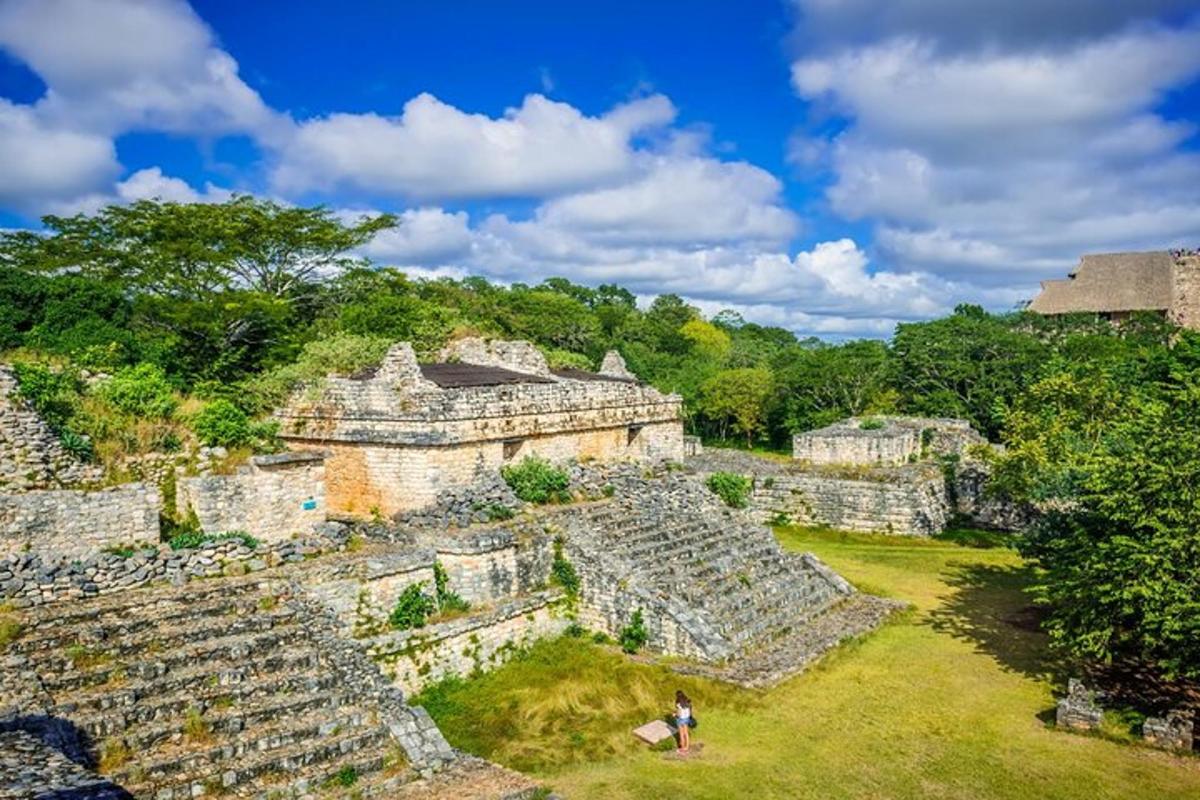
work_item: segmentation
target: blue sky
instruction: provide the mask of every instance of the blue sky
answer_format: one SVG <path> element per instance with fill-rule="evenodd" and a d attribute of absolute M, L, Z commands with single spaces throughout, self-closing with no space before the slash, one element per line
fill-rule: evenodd
<path fill-rule="evenodd" d="M 942 314 L 965 300 L 1001 310 L 1033 294 L 1038 280 L 1063 274 L 1082 252 L 1193 246 L 1200 240 L 1200 6 L 1196 0 L 889 0 L 747 0 L 737 3 L 258 2 L 157 0 L 0 0 L 0 226 L 36 227 L 40 214 L 84 212 L 145 197 L 215 202 L 241 191 L 295 203 L 325 203 L 347 217 L 384 210 L 400 214 L 401 226 L 375 240 L 366 254 L 419 275 L 481 274 L 497 280 L 534 282 L 553 274 L 592 284 L 617 281 L 645 296 L 673 290 L 711 312 L 731 307 L 754 320 L 830 337 L 887 335 L 897 322 Z"/>

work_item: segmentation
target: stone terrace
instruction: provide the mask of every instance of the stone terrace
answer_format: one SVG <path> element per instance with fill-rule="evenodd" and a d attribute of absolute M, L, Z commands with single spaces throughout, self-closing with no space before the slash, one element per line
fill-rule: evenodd
<path fill-rule="evenodd" d="M 0 687 L 0 716 L 11 729 L 26 720 L 58 719 L 77 732 L 80 747 L 107 778 L 138 797 L 175 798 L 217 794 L 239 797 L 288 796 L 315 792 L 351 777 L 356 795 L 364 797 L 422 796 L 436 770 L 446 772 L 437 782 L 451 787 L 460 771 L 473 782 L 492 765 L 462 764 L 423 709 L 410 707 L 354 643 L 339 636 L 337 621 L 295 582 L 295 569 L 174 587 L 128 591 L 93 600 L 53 604 L 20 612 L 24 633 L 9 646 Z M 523 797 L 535 788 L 519 777 L 497 768 L 492 797 Z M 18 780 L 12 774 L 0 774 L 0 782 Z"/>

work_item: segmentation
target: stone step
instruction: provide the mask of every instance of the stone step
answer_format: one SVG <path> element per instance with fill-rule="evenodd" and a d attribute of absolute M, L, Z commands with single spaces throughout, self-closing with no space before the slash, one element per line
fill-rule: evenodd
<path fill-rule="evenodd" d="M 107 614 L 70 624 L 52 624 L 32 623 L 37 625 L 10 646 L 10 652 L 31 655 L 39 651 L 69 646 L 79 640 L 100 641 L 117 637 L 128 637 L 152 628 L 161 628 L 184 623 L 203 617 L 221 617 L 253 614 L 263 610 L 268 603 L 277 604 L 280 600 L 272 594 L 243 593 L 208 597 L 193 604 L 167 604 L 147 609 L 126 609 L 119 613 Z"/>
<path fill-rule="evenodd" d="M 351 708 L 358 698 L 351 687 L 341 691 L 331 690 L 327 687 L 314 687 L 314 689 L 293 694 L 280 693 L 272 696 L 260 698 L 245 704 L 226 707 L 212 706 L 198 716 L 216 739 L 235 738 L 246 732 L 281 721 L 290 728 L 290 720 L 297 720 L 316 715 L 323 719 L 334 719 L 339 709 Z M 164 742 L 182 737 L 187 727 L 189 710 L 185 710 L 171 718 L 124 728 L 124 741 L 136 752 L 147 752 Z"/>
<path fill-rule="evenodd" d="M 73 724 L 96 739 L 124 733 L 131 730 L 140 747 L 148 747 L 147 740 L 151 742 L 182 729 L 187 714 L 194 709 L 217 720 L 226 716 L 247 715 L 264 705 L 269 707 L 279 697 L 284 705 L 294 700 L 306 706 L 311 695 L 330 698 L 334 706 L 351 702 L 354 698 L 349 688 L 337 692 L 339 684 L 335 676 L 304 671 L 272 675 L 235 685 L 208 685 L 196 681 L 173 691 L 145 697 L 139 702 L 82 713 L 76 712 L 71 718 Z M 220 730 L 234 730 L 230 725 L 224 725 Z M 124 736 L 131 745 L 130 735 Z"/>
<path fill-rule="evenodd" d="M 261 779 L 234 791 L 234 796 L 252 798 L 256 800 L 274 800 L 279 797 L 306 796 L 317 796 L 365 798 L 391 798 L 407 784 L 418 778 L 417 773 L 408 766 L 403 750 L 389 738 L 379 743 L 341 754 L 331 759 L 304 766 L 289 774 L 285 783 L 264 788 Z"/>
<path fill-rule="evenodd" d="M 219 664 L 235 665 L 248 658 L 291 646 L 297 638 L 295 625 L 273 627 L 265 631 L 210 638 L 169 652 L 143 652 L 123 662 L 109 661 L 99 666 L 81 670 L 70 669 L 60 672 L 39 669 L 43 684 L 52 695 L 56 695 L 111 683 L 120 676 L 132 676 L 144 680 L 192 664 L 210 662 L 215 670 Z"/>
<path fill-rule="evenodd" d="M 114 616 L 161 613 L 171 606 L 190 607 L 216 597 L 234 597 L 240 595 L 262 595 L 284 590 L 286 584 L 276 578 L 255 574 L 242 577 L 227 577 L 215 580 L 188 582 L 186 589 L 172 586 L 145 587 L 111 593 L 94 598 L 36 606 L 23 610 L 22 614 L 29 627 L 40 629 L 62 625 L 69 626 L 88 621 L 103 620 Z"/>
<path fill-rule="evenodd" d="M 272 771 L 287 773 L 306 765 L 328 761 L 337 756 L 374 746 L 390 738 L 386 728 L 367 719 L 368 713 L 356 707 L 347 707 L 333 714 L 323 709 L 270 725 L 259 725 L 224 741 L 214 735 L 214 743 L 192 742 L 167 742 L 140 754 L 136 763 L 121 768 L 108 776 L 122 784 L 135 782 L 167 786 L 196 783 L 214 779 L 223 780 L 228 788 Z M 226 774 L 231 772 L 235 775 L 231 781 Z"/>
<path fill-rule="evenodd" d="M 254 691 L 269 690 L 273 680 L 284 683 L 320 666 L 319 653 L 306 643 L 295 643 L 289 648 L 242 660 L 235 666 L 209 662 L 189 663 L 180 668 L 160 673 L 153 669 L 147 679 L 127 676 L 124 680 L 92 687 L 88 690 L 72 689 L 65 694 L 70 698 L 55 706 L 55 714 L 59 716 L 85 715 L 110 710 L 118 712 L 128 707 L 151 701 L 166 701 L 174 694 L 182 692 L 200 692 L 202 698 L 207 691 L 217 695 L 245 687 Z M 260 676 L 270 676 L 272 681 L 264 682 Z"/>
<path fill-rule="evenodd" d="M 271 612 L 224 618 L 200 618 L 185 624 L 181 623 L 166 629 L 148 628 L 128 637 L 116 637 L 99 641 L 82 640 L 71 647 L 38 654 L 36 660 L 40 669 L 52 672 L 74 671 L 80 658 L 72 658 L 72 648 L 80 647 L 87 651 L 81 658 L 89 660 L 127 661 L 142 658 L 148 654 L 169 653 L 183 650 L 194 644 L 210 642 L 218 637 L 257 634 L 281 628 L 295 626 L 298 616 L 294 609 L 283 608 Z"/>

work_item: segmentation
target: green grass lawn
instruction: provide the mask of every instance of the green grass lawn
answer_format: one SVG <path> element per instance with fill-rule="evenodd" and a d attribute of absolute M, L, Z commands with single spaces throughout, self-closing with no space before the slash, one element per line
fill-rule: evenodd
<path fill-rule="evenodd" d="M 1093 737 L 1060 733 L 1050 728 L 1057 675 L 1022 589 L 1027 574 L 1017 555 L 1006 549 L 963 546 L 989 542 L 965 532 L 934 542 L 787 528 L 778 535 L 788 549 L 813 551 L 863 589 L 908 601 L 914 607 L 881 630 L 837 650 L 811 670 L 766 692 L 751 692 L 700 679 L 682 679 L 661 666 L 633 662 L 611 647 L 569 637 L 538 645 L 527 655 L 482 678 L 439 685 L 421 697 L 453 744 L 538 776 L 569 798 L 899 798 L 1158 799 L 1200 797 L 1200 761 Z M 701 725 L 694 738 L 706 746 L 701 760 L 673 763 L 633 741 L 629 729 L 669 710 L 677 686 L 692 695 Z"/>

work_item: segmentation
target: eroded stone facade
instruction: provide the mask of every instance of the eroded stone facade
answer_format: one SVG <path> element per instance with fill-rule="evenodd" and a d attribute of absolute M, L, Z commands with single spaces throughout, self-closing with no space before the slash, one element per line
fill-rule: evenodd
<path fill-rule="evenodd" d="M 962 420 L 914 417 L 885 416 L 866 418 L 851 418 L 817 430 L 797 434 L 793 441 L 793 458 L 812 465 L 896 466 L 917 461 L 930 455 L 953 453 L 962 454 L 970 445 L 983 443 L 984 439 Z"/>
<path fill-rule="evenodd" d="M 158 542 L 161 497 L 156 487 L 136 483 L 95 491 L 71 490 L 40 490 L 14 494 L 0 494 L 0 557 L 31 552 L 67 559 L 85 558 L 112 546 L 136 543 Z"/>
<path fill-rule="evenodd" d="M 533 454 L 553 461 L 681 459 L 683 452 L 681 399 L 630 379 L 616 353 L 606 360 L 609 372 L 588 373 L 572 370 L 551 371 L 536 348 L 520 342 L 484 342 L 472 338 L 455 344 L 437 365 L 419 365 L 409 344 L 395 345 L 374 375 L 366 378 L 329 377 L 314 400 L 311 386 L 278 413 L 282 437 L 293 447 L 327 449 L 327 501 L 330 511 L 354 516 L 391 515 L 428 506 L 448 487 L 470 485 L 478 475 Z"/>
<path fill-rule="evenodd" d="M 261 540 L 271 542 L 284 540 L 308 531 L 326 520 L 324 451 L 296 451 L 282 454 L 255 456 L 233 474 L 177 478 L 177 514 L 183 519 L 193 512 L 205 533 L 246 532 Z"/>

